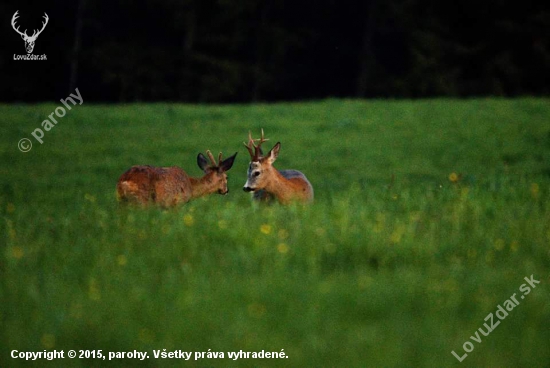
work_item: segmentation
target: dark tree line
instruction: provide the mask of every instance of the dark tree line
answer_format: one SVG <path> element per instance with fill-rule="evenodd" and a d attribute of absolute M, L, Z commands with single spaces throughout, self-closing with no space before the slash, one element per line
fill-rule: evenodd
<path fill-rule="evenodd" d="M 139 2 L 124 0 L 77 0 L 73 1 L 10 1 L 0 4 L 2 42 L 0 46 L 0 100 L 5 101 L 32 101 L 57 100 L 78 87 L 88 101 L 124 102 L 136 101 L 239 102 L 308 99 L 331 97 L 372 97 L 411 98 L 437 96 L 485 96 L 548 95 L 550 75 L 550 12 L 544 2 L 499 0 L 491 1 L 467 0 L 448 2 L 421 0 L 382 1 L 321 0 L 316 2 L 295 0 L 146 0 Z M 22 29 L 40 27 L 42 14 L 47 12 L 51 21 L 36 42 L 34 54 L 47 54 L 47 61 L 29 61 L 13 60 L 15 54 L 25 54 L 23 42 L 11 27 L 11 17 L 17 9 L 20 14 L 19 23 Z"/>

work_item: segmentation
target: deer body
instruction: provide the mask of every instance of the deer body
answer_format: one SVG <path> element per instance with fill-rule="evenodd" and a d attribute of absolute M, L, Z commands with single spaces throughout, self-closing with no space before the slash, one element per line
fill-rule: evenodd
<path fill-rule="evenodd" d="M 168 207 L 187 202 L 193 199 L 214 193 L 224 194 L 228 193 L 226 172 L 232 167 L 236 154 L 221 162 L 221 152 L 217 165 L 209 150 L 207 152 L 213 165 L 208 165 L 205 157 L 200 153 L 197 158 L 198 166 L 204 171 L 205 175 L 199 178 L 190 177 L 185 171 L 178 167 L 155 167 L 146 165 L 134 166 L 121 175 L 116 186 L 118 197 L 120 201 L 144 205 L 152 203 L 158 204 L 164 207 Z"/>
<path fill-rule="evenodd" d="M 305 202 L 312 202 L 314 195 L 312 186 L 304 174 L 296 170 L 274 170 L 277 171 L 273 174 L 274 180 L 269 180 L 265 188 L 254 192 L 253 197 L 254 199 L 262 201 L 271 201 L 276 199 L 283 204 L 287 204 L 294 201 Z"/>
<path fill-rule="evenodd" d="M 247 180 L 244 186 L 243 190 L 249 192 L 254 192 L 253 198 L 257 200 L 263 200 L 267 201 L 276 200 L 283 204 L 287 204 L 294 202 L 309 203 L 313 201 L 314 195 L 313 187 L 306 177 L 302 172 L 295 170 L 282 170 L 280 171 L 272 166 L 278 156 L 281 145 L 279 141 L 269 152 L 265 157 L 262 157 L 260 146 L 265 141 L 262 129 L 262 137 L 257 147 L 249 134 L 249 143 L 245 145 L 250 152 L 251 160 L 248 171 Z"/>

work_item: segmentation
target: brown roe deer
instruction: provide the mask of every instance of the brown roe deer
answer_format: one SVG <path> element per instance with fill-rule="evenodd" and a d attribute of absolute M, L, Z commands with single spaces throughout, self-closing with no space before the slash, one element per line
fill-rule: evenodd
<path fill-rule="evenodd" d="M 204 176 L 197 178 L 188 176 L 186 172 L 177 166 L 171 167 L 134 166 L 121 175 L 116 186 L 119 201 L 144 205 L 156 203 L 164 207 L 168 207 L 184 203 L 196 198 L 217 192 L 224 195 L 228 193 L 226 172 L 232 167 L 237 153 L 222 161 L 222 156 L 220 152 L 217 164 L 211 152 L 206 151 L 211 163 L 209 164 L 202 152 L 197 155 L 197 165 L 205 172 Z"/>
<path fill-rule="evenodd" d="M 264 158 L 260 145 L 265 142 L 264 133 L 262 128 L 260 139 L 253 139 L 249 131 L 249 141 L 245 145 L 250 155 L 251 159 L 248 170 L 248 176 L 245 184 L 243 190 L 247 192 L 254 192 L 253 196 L 254 200 L 267 201 L 277 200 L 280 204 L 287 204 L 294 202 L 309 203 L 313 201 L 314 195 L 313 187 L 304 174 L 296 170 L 278 170 L 272 166 L 279 154 L 281 145 L 278 141 Z M 255 141 L 259 141 L 256 146 Z"/>

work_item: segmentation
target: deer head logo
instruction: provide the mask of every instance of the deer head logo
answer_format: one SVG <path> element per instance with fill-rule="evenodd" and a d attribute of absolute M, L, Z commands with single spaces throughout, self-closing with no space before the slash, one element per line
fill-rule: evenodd
<path fill-rule="evenodd" d="M 33 51 L 36 39 L 45 28 L 47 24 L 49 19 L 46 13 L 44 13 L 45 22 L 42 23 L 42 29 L 38 31 L 39 30 L 35 30 L 31 36 L 27 35 L 26 30 L 23 32 L 19 31 L 19 27 L 16 27 L 16 20 L 19 16 L 17 10 L 12 18 L 11 24 L 14 30 L 19 34 L 20 34 L 25 43 L 26 52 L 30 54 Z"/>

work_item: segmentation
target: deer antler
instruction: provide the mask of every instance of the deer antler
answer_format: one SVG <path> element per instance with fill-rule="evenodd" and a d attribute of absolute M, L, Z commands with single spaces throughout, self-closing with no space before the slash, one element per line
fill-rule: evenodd
<path fill-rule="evenodd" d="M 254 153 L 252 149 L 253 145 L 254 145 L 253 140 L 251 136 L 251 132 L 249 130 L 249 137 L 248 144 L 243 142 L 244 145 L 247 149 L 251 158 L 254 158 Z"/>
<path fill-rule="evenodd" d="M 16 32 L 22 36 L 28 37 L 27 33 L 26 35 L 26 29 L 24 33 L 20 31 L 18 25 L 16 28 L 16 20 L 19 16 L 18 13 L 18 9 L 13 16 L 11 22 L 12 27 Z"/>
<path fill-rule="evenodd" d="M 206 152 L 212 164 L 212 167 L 216 167 L 219 165 L 216 162 L 214 157 L 210 150 L 207 150 Z"/>
<path fill-rule="evenodd" d="M 262 127 L 261 132 L 261 138 L 257 139 L 253 139 L 251 135 L 251 132 L 249 130 L 249 137 L 248 144 L 243 142 L 243 143 L 249 152 L 249 153 L 251 157 L 252 161 L 258 161 L 260 157 L 261 153 L 261 144 L 269 140 L 264 137 L 264 131 Z M 255 142 L 257 141 L 259 142 L 256 146 Z M 253 150 L 254 147 L 254 152 Z"/>

